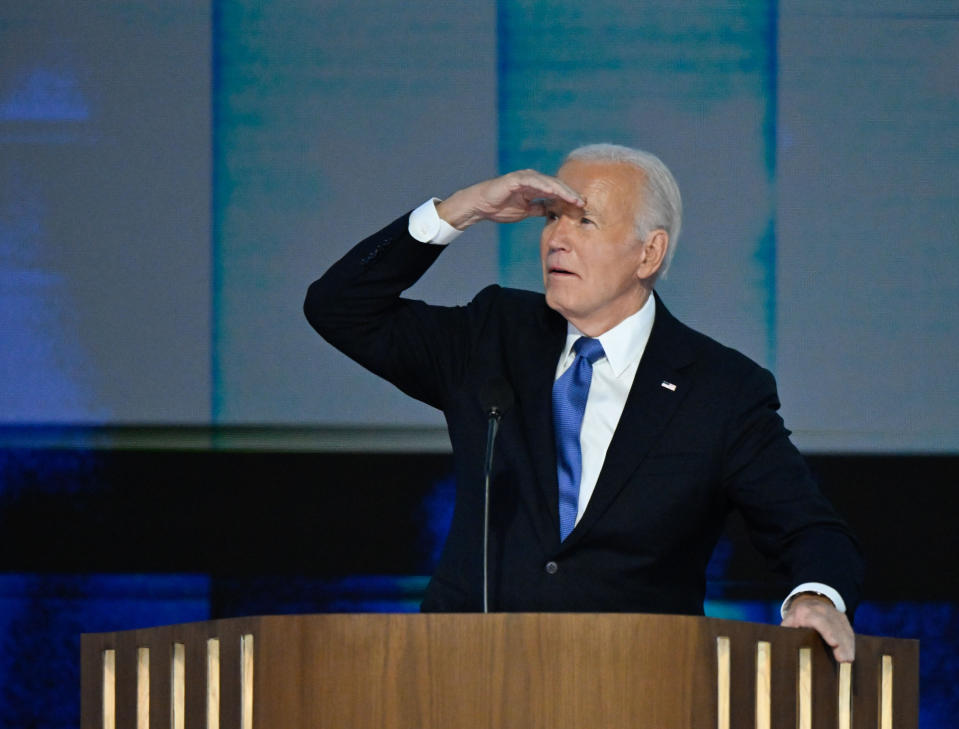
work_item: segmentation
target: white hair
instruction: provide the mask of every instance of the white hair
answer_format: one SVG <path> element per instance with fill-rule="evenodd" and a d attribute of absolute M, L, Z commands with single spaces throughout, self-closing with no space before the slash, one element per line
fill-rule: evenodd
<path fill-rule="evenodd" d="M 645 239 L 653 230 L 664 229 L 668 235 L 668 247 L 662 264 L 657 275 L 664 275 L 668 269 L 675 251 L 681 227 L 682 213 L 682 200 L 677 183 L 671 172 L 659 158 L 648 152 L 624 146 L 606 143 L 584 145 L 573 150 L 566 156 L 564 163 L 572 160 L 622 163 L 631 165 L 644 173 L 645 183 L 638 206 L 636 229 L 640 238 Z"/>

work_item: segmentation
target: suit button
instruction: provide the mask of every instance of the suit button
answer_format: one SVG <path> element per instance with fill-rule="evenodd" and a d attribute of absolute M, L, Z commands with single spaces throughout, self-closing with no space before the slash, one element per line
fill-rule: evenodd
<path fill-rule="evenodd" d="M 548 561 L 545 566 L 545 571 L 549 574 L 556 574 L 559 568 L 557 563 L 554 561 Z"/>

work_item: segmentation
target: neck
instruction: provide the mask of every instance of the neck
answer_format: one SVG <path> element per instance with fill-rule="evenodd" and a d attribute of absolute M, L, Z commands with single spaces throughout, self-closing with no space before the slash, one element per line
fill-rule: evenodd
<path fill-rule="evenodd" d="M 652 293 L 652 289 L 642 287 L 637 298 L 630 301 L 630 305 L 616 311 L 598 313 L 594 316 L 581 318 L 567 317 L 567 321 L 577 328 L 584 335 L 595 338 L 610 330 L 643 308 Z"/>

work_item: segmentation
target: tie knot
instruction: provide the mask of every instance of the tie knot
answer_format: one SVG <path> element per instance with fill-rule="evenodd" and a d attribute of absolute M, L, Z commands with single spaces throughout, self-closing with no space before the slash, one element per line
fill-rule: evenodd
<path fill-rule="evenodd" d="M 582 336 L 574 343 L 573 348 L 576 354 L 585 358 L 592 364 L 605 355 L 601 342 L 598 339 Z"/>

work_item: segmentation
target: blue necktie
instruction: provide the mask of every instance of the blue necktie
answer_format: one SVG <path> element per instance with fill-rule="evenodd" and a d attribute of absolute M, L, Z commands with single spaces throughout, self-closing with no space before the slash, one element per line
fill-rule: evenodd
<path fill-rule="evenodd" d="M 575 525 L 582 468 L 582 458 L 580 442 L 580 433 L 592 376 L 592 364 L 605 355 L 600 340 L 584 337 L 579 338 L 572 346 L 577 356 L 572 364 L 554 383 L 552 394 L 554 431 L 557 449 L 557 470 L 559 489 L 559 515 L 561 540 L 565 540 Z"/>

